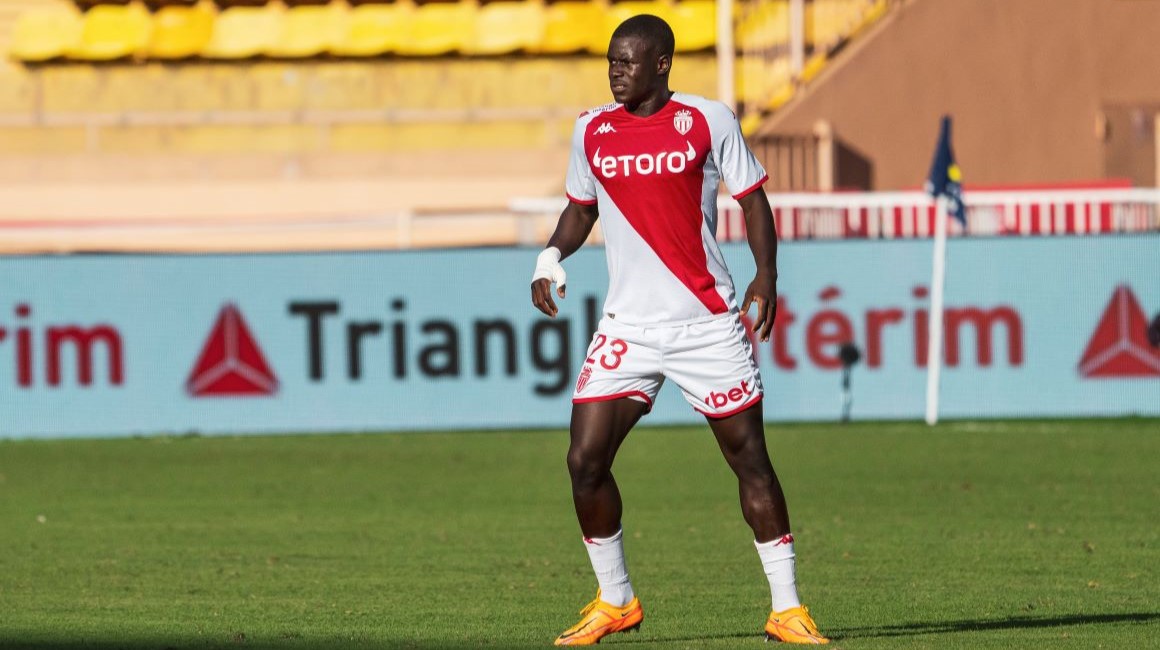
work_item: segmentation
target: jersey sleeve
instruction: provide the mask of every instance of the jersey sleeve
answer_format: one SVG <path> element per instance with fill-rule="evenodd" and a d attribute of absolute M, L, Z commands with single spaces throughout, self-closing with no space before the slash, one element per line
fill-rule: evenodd
<path fill-rule="evenodd" d="M 571 153 L 565 181 L 565 188 L 568 200 L 583 205 L 593 205 L 597 202 L 595 181 L 585 153 L 584 142 L 585 129 L 589 121 L 581 118 L 576 121 L 572 138 Z"/>
<path fill-rule="evenodd" d="M 731 111 L 722 104 L 710 123 L 713 140 L 713 153 L 723 181 L 733 198 L 739 199 L 758 189 L 768 178 L 766 171 L 757 160 L 745 141 L 739 122 Z"/>

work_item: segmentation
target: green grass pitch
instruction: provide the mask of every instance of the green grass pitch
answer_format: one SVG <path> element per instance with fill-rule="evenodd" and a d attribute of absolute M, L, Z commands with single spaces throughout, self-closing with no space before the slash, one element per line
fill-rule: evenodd
<path fill-rule="evenodd" d="M 0 648 L 546 648 L 596 591 L 572 511 L 564 458 L 568 436 L 562 431 L 0 442 Z M 1160 648 L 1160 421 L 1154 420 L 961 422 L 930 428 L 914 423 L 770 425 L 770 448 L 789 499 L 797 544 L 799 589 L 836 648 Z M 737 502 L 736 486 L 706 427 L 640 428 L 626 442 L 615 469 L 626 503 L 625 524 L 629 567 L 647 613 L 641 633 L 613 635 L 602 646 L 633 648 L 765 648 L 760 632 L 769 607 L 768 588 Z"/>

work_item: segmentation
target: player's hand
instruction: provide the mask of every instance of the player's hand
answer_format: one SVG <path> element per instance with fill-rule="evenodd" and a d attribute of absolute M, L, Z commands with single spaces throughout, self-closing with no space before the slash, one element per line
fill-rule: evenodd
<path fill-rule="evenodd" d="M 561 257 L 561 251 L 554 247 L 550 247 L 539 253 L 531 287 L 531 296 L 533 305 L 542 312 L 551 317 L 556 317 L 558 309 L 552 297 L 551 286 L 554 282 L 557 286 L 556 292 L 560 298 L 564 298 L 566 293 L 566 274 L 559 262 Z"/>
<path fill-rule="evenodd" d="M 759 273 L 755 278 L 746 291 L 741 309 L 742 314 L 748 313 L 750 306 L 756 304 L 757 312 L 753 327 L 754 331 L 761 342 L 767 342 L 770 338 L 776 315 L 777 302 L 776 287 L 776 278 L 766 273 Z"/>

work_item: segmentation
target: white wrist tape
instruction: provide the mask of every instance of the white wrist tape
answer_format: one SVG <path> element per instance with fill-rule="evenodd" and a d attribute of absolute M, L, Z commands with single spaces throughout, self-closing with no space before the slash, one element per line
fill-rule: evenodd
<path fill-rule="evenodd" d="M 560 264 L 561 252 L 557 247 L 549 247 L 540 253 L 537 258 L 536 265 L 532 280 L 547 279 L 554 283 L 560 287 L 564 287 L 566 283 L 566 274 L 563 268 Z"/>

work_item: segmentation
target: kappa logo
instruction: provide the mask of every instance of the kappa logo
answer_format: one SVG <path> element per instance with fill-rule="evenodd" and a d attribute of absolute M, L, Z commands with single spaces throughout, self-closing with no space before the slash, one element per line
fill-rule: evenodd
<path fill-rule="evenodd" d="M 1125 378 L 1160 377 L 1160 349 L 1153 347 L 1149 340 L 1149 327 L 1147 318 L 1131 289 L 1126 285 L 1119 285 L 1114 291 L 1112 297 L 1088 343 L 1078 366 L 1079 373 L 1086 378 Z"/>
<path fill-rule="evenodd" d="M 221 309 L 186 383 L 187 392 L 195 397 L 238 396 L 250 396 L 273 395 L 278 390 L 278 381 L 236 305 L 227 302 Z"/>
<path fill-rule="evenodd" d="M 617 132 L 609 122 L 604 122 L 596 129 L 595 134 L 600 135 Z"/>
<path fill-rule="evenodd" d="M 676 112 L 673 121 L 674 128 L 683 136 L 687 134 L 691 129 L 693 125 L 693 118 L 691 112 L 688 110 L 683 109 Z"/>

